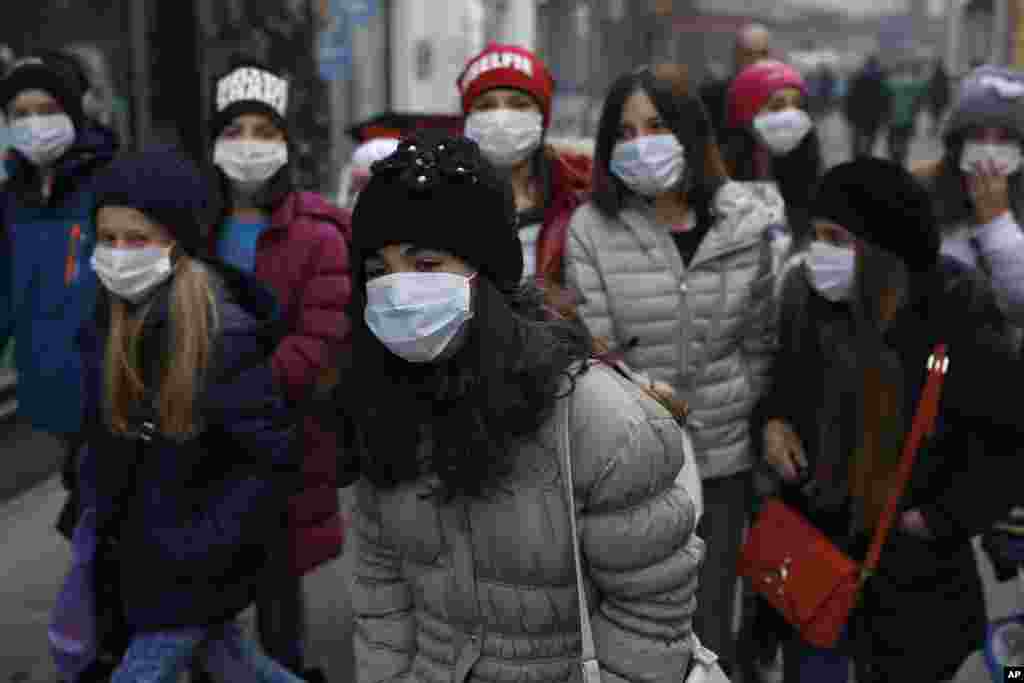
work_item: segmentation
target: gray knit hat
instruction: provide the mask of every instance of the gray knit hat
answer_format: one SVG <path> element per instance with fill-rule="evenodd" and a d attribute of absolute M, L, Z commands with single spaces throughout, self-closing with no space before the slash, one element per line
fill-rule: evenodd
<path fill-rule="evenodd" d="M 944 139 L 972 127 L 1000 127 L 1006 129 L 1024 141 L 1024 72 L 993 66 L 982 66 L 971 72 L 961 84 L 957 98 L 943 132 Z"/>

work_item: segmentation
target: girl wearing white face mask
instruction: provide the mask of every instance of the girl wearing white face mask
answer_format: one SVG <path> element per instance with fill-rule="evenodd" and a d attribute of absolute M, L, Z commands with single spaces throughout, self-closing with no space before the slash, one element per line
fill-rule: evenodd
<path fill-rule="evenodd" d="M 353 342 L 343 371 L 348 381 L 334 393 L 332 425 L 341 421 L 362 463 L 355 520 L 360 541 L 351 590 L 355 614 L 355 668 L 365 680 L 413 678 L 427 668 L 443 679 L 489 677 L 488 671 L 515 671 L 538 683 L 571 679 L 580 669 L 580 627 L 575 576 L 570 518 L 581 518 L 583 588 L 594 602 L 595 659 L 605 678 L 681 680 L 691 660 L 690 616 L 701 551 L 693 534 L 696 507 L 686 488 L 672 484 L 684 461 L 683 440 L 671 417 L 636 384 L 604 364 L 592 364 L 590 338 L 578 324 L 549 319 L 537 286 L 522 283 L 523 264 L 512 191 L 475 145 L 464 139 L 424 131 L 401 143 L 398 153 L 381 163 L 360 196 L 353 218 L 354 292 L 363 315 L 353 322 Z M 574 486 L 574 499 L 600 502 L 600 515 L 570 504 L 564 485 Z M 567 456 L 573 464 L 571 480 L 561 465 Z"/>
<path fill-rule="evenodd" d="M 350 236 L 349 215 L 315 193 L 297 191 L 292 183 L 288 123 L 289 84 L 281 76 L 262 64 L 239 63 L 215 82 L 212 161 L 219 173 L 224 209 L 218 226 L 210 235 L 209 248 L 221 259 L 255 276 L 273 288 L 290 326 L 272 358 L 275 377 L 291 402 L 301 403 L 320 379 L 331 374 L 331 355 L 346 342 L 348 326 L 345 311 L 350 290 L 347 240 Z M 309 421 L 304 425 L 308 462 L 301 492 L 292 500 L 292 536 L 282 555 L 291 557 L 287 570 L 267 582 L 256 609 L 262 643 L 269 653 L 297 673 L 312 677 L 319 673 L 304 670 L 303 651 L 305 610 L 301 584 L 303 575 L 341 554 L 344 526 L 335 490 L 347 482 L 338 482 L 336 454 L 328 439 Z"/>
<path fill-rule="evenodd" d="M 808 86 L 802 75 L 790 65 L 774 60 L 763 60 L 745 68 L 734 81 L 729 93 L 728 104 L 729 127 L 722 142 L 723 150 L 731 177 L 744 181 L 770 182 L 776 184 L 785 201 L 794 252 L 806 246 L 811 232 L 807 211 L 812 191 L 824 170 L 817 130 L 807 110 Z"/>
<path fill-rule="evenodd" d="M 36 429 L 56 435 L 67 448 L 62 480 L 72 495 L 58 521 L 58 529 L 68 538 L 74 526 L 74 455 L 80 442 L 81 404 L 80 360 L 73 336 L 94 308 L 98 282 L 89 262 L 96 242 L 89 182 L 110 161 L 118 150 L 114 134 L 88 120 L 81 109 L 84 84 L 67 55 L 47 50 L 18 61 L 0 82 L 0 103 L 12 143 L 4 162 L 9 177 L 0 187 L 0 206 L 5 207 L 0 220 L 7 246 L 0 259 L 0 299 L 11 302 L 0 313 L 0 348 L 14 340 L 19 415 Z M 48 339 L 48 358 L 38 353 L 34 339 Z"/>
<path fill-rule="evenodd" d="M 763 458 L 783 484 L 777 497 L 856 563 L 863 562 L 888 509 L 894 512 L 877 568 L 862 586 L 857 606 L 835 643 L 824 648 L 801 624 L 794 624 L 784 645 L 785 681 L 793 683 L 846 683 L 853 659 L 856 681 L 953 680 L 966 658 L 984 645 L 986 620 L 984 595 L 971 540 L 1019 501 L 1020 451 L 1020 417 L 1015 395 L 1020 362 L 1005 338 L 1005 321 L 986 282 L 961 263 L 940 254 L 940 240 L 929 195 L 903 167 L 889 160 L 862 158 L 827 171 L 811 208 L 816 233 L 803 266 L 790 271 L 783 286 L 779 330 L 780 347 L 769 391 L 755 410 L 751 430 L 762 443 Z M 936 425 L 917 451 L 905 487 L 899 474 L 904 446 L 920 404 L 931 356 L 939 343 L 947 349 Z M 765 588 L 757 557 L 751 549 L 744 574 Z M 919 628 L 921 615 L 930 615 L 927 629 Z"/>
<path fill-rule="evenodd" d="M 478 143 L 488 160 L 508 176 L 514 190 L 525 263 L 524 278 L 535 281 L 548 291 L 552 300 L 557 299 L 564 281 L 562 267 L 567 227 L 573 211 L 581 204 L 590 184 L 591 161 L 588 155 L 548 142 L 545 138 L 550 124 L 554 80 L 547 67 L 535 54 L 519 46 L 492 44 L 468 63 L 458 82 L 465 118 L 464 135 Z"/>
<path fill-rule="evenodd" d="M 1021 164 L 1024 121 L 1021 112 L 1024 105 L 1024 75 L 1016 71 L 994 67 L 981 67 L 965 78 L 943 131 L 944 154 L 940 161 L 916 165 L 913 172 L 931 190 L 943 236 L 943 252 L 977 268 L 989 278 L 1004 312 L 1017 329 L 1024 327 L 1024 237 L 1020 225 L 1024 202 L 1024 188 Z"/>
<path fill-rule="evenodd" d="M 775 60 L 762 60 L 744 68 L 733 82 L 727 98 L 727 127 L 723 135 L 723 151 L 732 177 L 739 180 L 774 184 L 785 201 L 788 231 L 781 231 L 773 243 L 777 296 L 786 273 L 802 261 L 812 236 L 809 212 L 811 195 L 823 171 L 820 142 L 816 128 L 807 110 L 808 86 L 803 76 L 791 65 Z M 751 598 L 751 591 L 745 591 L 743 625 L 740 639 L 741 661 L 746 677 L 757 681 L 766 677 L 762 674 L 776 662 L 780 635 L 788 632 L 783 623 L 779 625 L 774 608 Z M 755 474 L 759 496 L 771 493 L 770 479 L 762 471 Z M 844 263 L 848 254 L 830 253 L 832 263 Z M 830 284 L 842 286 L 841 278 Z M 829 277 L 835 278 L 838 274 L 831 269 Z M 816 253 L 824 247 L 819 243 L 815 247 Z"/>
<path fill-rule="evenodd" d="M 300 681 L 246 638 L 234 622 L 262 590 L 260 579 L 280 554 L 290 480 L 299 473 L 290 425 L 280 417 L 287 409 L 272 372 L 269 348 L 279 334 L 275 297 L 252 276 L 197 257 L 203 246 L 204 213 L 212 197 L 196 166 L 172 149 L 155 149 L 115 161 L 95 182 L 98 241 L 92 262 L 104 288 L 95 317 L 78 336 L 85 368 L 85 443 L 79 468 L 82 513 L 79 530 L 90 528 L 95 535 L 94 595 L 99 614 L 120 614 L 124 618 L 116 632 L 99 632 L 101 648 L 117 662 L 113 672 L 100 672 L 103 662 L 92 662 L 91 673 L 116 683 L 175 680 L 204 642 L 203 668 L 216 677 L 233 670 L 247 680 L 288 683 Z M 54 641 L 54 651 L 62 668 L 89 665 Z"/>
<path fill-rule="evenodd" d="M 566 274 L 581 298 L 580 315 L 594 336 L 607 337 L 615 347 L 624 348 L 627 364 L 674 388 L 690 404 L 692 432 L 704 485 L 705 514 L 702 522 L 709 566 L 701 580 L 694 630 L 729 666 L 735 662 L 731 630 L 736 582 L 736 558 L 751 499 L 752 446 L 745 429 L 750 407 L 761 392 L 774 350 L 773 305 L 774 276 L 770 229 L 785 225 L 782 199 L 771 186 L 731 182 L 726 175 L 704 107 L 690 89 L 683 67 L 665 65 L 622 76 L 612 87 L 601 114 L 595 157 L 594 199 L 576 212 L 571 223 Z"/>

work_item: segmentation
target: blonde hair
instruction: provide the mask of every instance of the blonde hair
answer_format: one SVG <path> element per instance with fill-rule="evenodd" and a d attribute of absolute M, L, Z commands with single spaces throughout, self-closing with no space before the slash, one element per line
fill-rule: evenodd
<path fill-rule="evenodd" d="M 160 367 L 159 393 L 154 397 L 157 429 L 165 436 L 182 441 L 198 433 L 200 428 L 195 403 L 213 356 L 218 321 L 211 273 L 202 265 L 185 254 L 176 262 L 171 289 L 170 318 L 170 334 Z M 108 423 L 114 434 L 127 434 L 134 430 L 130 417 L 136 408 L 155 387 L 146 387 L 140 347 L 142 334 L 151 307 L 148 303 L 133 316 L 122 299 L 110 297 L 110 329 L 105 352 L 105 404 Z"/>

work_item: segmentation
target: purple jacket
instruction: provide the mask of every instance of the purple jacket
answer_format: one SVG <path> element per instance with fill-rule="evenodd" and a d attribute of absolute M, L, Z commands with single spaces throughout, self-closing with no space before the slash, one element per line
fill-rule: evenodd
<path fill-rule="evenodd" d="M 297 192 L 287 196 L 272 213 L 270 226 L 259 238 L 256 251 L 255 276 L 271 287 L 277 297 L 288 332 L 273 354 L 272 363 L 275 378 L 290 401 L 297 403 L 308 397 L 315 383 L 329 367 L 349 335 L 350 325 L 345 311 L 352 293 L 348 246 L 351 235 L 348 215 L 315 193 Z M 303 489 L 291 499 L 290 515 L 295 573 L 302 575 L 340 554 L 344 539 L 344 528 L 337 497 L 337 448 L 334 436 L 317 428 L 313 420 L 306 420 L 303 431 L 306 446 L 303 464 Z M 215 254 L 219 236 L 217 230 L 210 237 L 210 248 Z"/>

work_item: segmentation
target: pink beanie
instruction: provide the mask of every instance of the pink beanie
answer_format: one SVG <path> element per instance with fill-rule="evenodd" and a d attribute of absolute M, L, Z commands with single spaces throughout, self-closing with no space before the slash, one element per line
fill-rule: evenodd
<path fill-rule="evenodd" d="M 806 82 L 800 73 L 790 65 L 774 60 L 763 60 L 745 68 L 734 80 L 729 90 L 728 105 L 728 126 L 733 127 L 749 126 L 760 110 L 775 92 L 784 88 L 796 88 L 806 96 L 808 91 Z"/>

